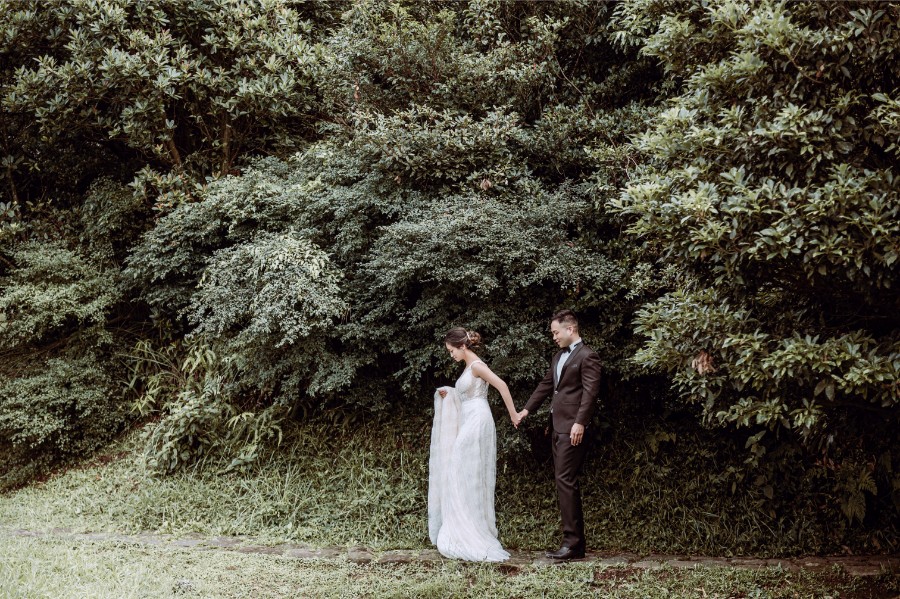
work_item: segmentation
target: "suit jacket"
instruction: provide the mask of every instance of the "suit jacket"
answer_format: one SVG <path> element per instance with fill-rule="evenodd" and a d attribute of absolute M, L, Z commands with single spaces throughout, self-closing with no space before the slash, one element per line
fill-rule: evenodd
<path fill-rule="evenodd" d="M 554 431 L 558 433 L 569 433 L 574 422 L 586 427 L 590 422 L 596 406 L 599 389 L 601 366 L 599 356 L 594 350 L 582 343 L 574 350 L 563 366 L 559 381 L 556 380 L 556 367 L 563 353 L 562 349 L 554 355 L 547 373 L 525 405 L 529 413 L 534 413 L 548 397 L 551 397 L 551 410 Z"/>

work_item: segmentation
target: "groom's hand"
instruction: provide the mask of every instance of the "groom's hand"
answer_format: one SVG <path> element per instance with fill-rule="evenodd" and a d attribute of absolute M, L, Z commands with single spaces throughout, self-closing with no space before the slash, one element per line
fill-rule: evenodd
<path fill-rule="evenodd" d="M 572 446 L 577 446 L 582 442 L 585 428 L 582 424 L 575 423 L 572 427 L 570 434 L 570 438 Z"/>
<path fill-rule="evenodd" d="M 511 419 L 515 427 L 518 428 L 520 424 L 524 418 L 524 416 L 528 414 L 527 410 L 523 410 L 512 415 Z"/>

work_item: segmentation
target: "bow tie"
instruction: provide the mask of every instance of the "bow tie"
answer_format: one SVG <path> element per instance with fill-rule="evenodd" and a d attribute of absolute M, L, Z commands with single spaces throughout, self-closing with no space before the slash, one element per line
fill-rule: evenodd
<path fill-rule="evenodd" d="M 562 353 L 568 353 L 572 351 L 577 348 L 580 344 L 580 343 L 581 342 L 577 343 L 573 346 L 565 347 L 567 348 L 562 349 Z"/>

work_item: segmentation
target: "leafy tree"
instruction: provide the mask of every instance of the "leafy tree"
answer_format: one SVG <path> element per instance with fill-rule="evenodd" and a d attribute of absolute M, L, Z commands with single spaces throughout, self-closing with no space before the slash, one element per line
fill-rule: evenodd
<path fill-rule="evenodd" d="M 53 156 L 65 159 L 52 171 L 67 179 L 73 175 L 65 171 L 91 163 L 87 175 L 117 171 L 109 162 L 127 164 L 132 172 L 145 168 L 136 185 L 147 187 L 150 193 L 169 192 L 153 198 L 162 207 L 182 199 L 204 175 L 229 173 L 242 155 L 291 146 L 314 133 L 317 100 L 315 73 L 322 50 L 316 39 L 334 10 L 324 2 L 312 18 L 292 3 L 282 0 L 258 2 L 152 0 L 147 2 L 107 1 L 34 3 L 4 0 L 0 8 L 7 17 L 0 29 L 0 83 L 3 108 L 10 114 L 4 131 L 6 178 L 14 196 L 21 199 L 38 194 L 42 170 Z"/>
<path fill-rule="evenodd" d="M 603 347 L 613 377 L 628 351 L 630 303 L 619 305 L 634 257 L 622 243 L 595 193 L 599 181 L 611 195 L 629 159 L 626 138 L 640 127 L 649 110 L 636 101 L 648 94 L 656 72 L 649 62 L 616 49 L 606 28 L 609 7 L 596 3 L 547 4 L 509 3 L 375 3 L 351 5 L 328 41 L 320 73 L 326 136 L 289 159 L 258 161 L 238 176 L 211 183 L 156 224 L 133 250 L 126 273 L 134 289 L 157 312 L 204 336 L 224 361 L 233 365 L 218 396 L 255 414 L 281 405 L 298 415 L 342 405 L 348 415 L 399 407 L 408 397 L 422 401 L 451 368 L 439 340 L 447 328 L 458 323 L 481 329 L 490 340 L 494 364 L 514 385 L 530 386 L 547 361 L 546 319 L 561 304 L 583 310 L 587 329 L 599 341 L 604 328 L 610 335 Z M 277 244 L 257 240 L 280 240 L 302 238 L 324 253 L 335 285 L 324 314 L 313 318 L 311 309 L 279 299 L 276 288 L 237 276 L 252 255 L 265 262 L 276 255 Z M 291 315 L 319 323 L 291 343 L 276 347 L 286 318 Z M 319 283 L 306 281 L 303 289 L 315 298 Z M 252 411 L 246 397 L 257 397 Z"/>
<path fill-rule="evenodd" d="M 77 452 L 62 448 L 89 449 L 116 431 L 125 419 L 122 396 L 112 382 L 123 376 L 119 360 L 126 338 L 146 336 L 151 324 L 175 337 L 182 335 L 137 303 L 118 275 L 138 236 L 152 225 L 152 208 L 163 213 L 201 193 L 207 178 L 227 175 L 247 154 L 290 150 L 314 135 L 319 96 L 314 82 L 323 46 L 316 40 L 333 20 L 336 8 L 330 4 L 300 5 L 280 0 L 256 2 L 154 0 L 150 2 L 71 1 L 38 3 L 4 0 L 0 4 L 0 96 L 4 117 L 0 123 L 0 143 L 5 200 L 0 207 L 0 275 L 5 275 L 1 298 L 4 308 L 3 346 L 15 358 L 3 374 L 6 402 L 0 413 L 11 417 L 3 437 L 27 458 L 39 457 L 41 465 Z M 77 384 L 79 405 L 114 406 L 108 409 L 66 408 L 50 428 L 38 423 L 63 409 L 65 393 L 50 392 L 53 385 Z M 46 386 L 49 391 L 29 406 L 21 403 L 31 390 Z M 70 377 L 75 358 L 86 371 L 84 377 Z M 291 258 L 308 258 L 299 244 Z M 72 440 L 82 435 L 91 442 L 76 444 Z M 39 438 L 27 432 L 41 430 Z"/>
<path fill-rule="evenodd" d="M 628 280 L 623 276 L 636 256 L 616 243 L 618 231 L 605 215 L 601 193 L 613 193 L 616 181 L 624 180 L 628 135 L 638 129 L 650 110 L 639 102 L 650 98 L 657 75 L 651 62 L 616 47 L 612 40 L 611 4 L 592 2 L 551 3 L 473 2 L 467 4 L 377 3 L 356 5 L 344 15 L 343 27 L 331 38 L 335 73 L 325 81 L 351 81 L 352 88 L 327 89 L 323 95 L 345 112 L 339 131 L 364 177 L 359 181 L 378 198 L 355 200 L 368 216 L 360 239 L 366 252 L 345 265 L 353 282 L 366 281 L 353 292 L 358 319 L 340 328 L 355 339 L 404 350 L 381 357 L 379 371 L 402 373 L 403 383 L 410 391 L 431 383 L 430 374 L 442 360 L 438 341 L 444 329 L 466 317 L 497 341 L 491 348 L 514 381 L 530 384 L 544 358 L 541 342 L 548 315 L 561 304 L 581 308 L 594 332 L 609 328 L 608 359 L 616 360 L 627 345 L 628 331 L 614 329 L 631 306 L 615 304 Z M 348 213 L 344 196 L 324 208 L 332 218 L 315 226 L 338 229 Z M 578 264 L 567 272 L 562 263 L 571 256 Z M 443 281 L 462 285 L 454 290 Z"/>
<path fill-rule="evenodd" d="M 635 142 L 653 167 L 635 176 L 614 205 L 630 222 L 629 231 L 664 263 L 686 273 L 673 289 L 638 312 L 637 330 L 646 337 L 637 362 L 669 373 L 682 400 L 701 405 L 705 423 L 751 428 L 748 444 L 753 462 L 786 433 L 799 437 L 833 472 L 847 519 L 860 521 L 866 512 L 866 496 L 881 492 L 886 510 L 900 507 L 900 481 L 896 476 L 896 429 L 900 406 L 900 303 L 897 296 L 900 207 L 895 169 L 898 149 L 888 133 L 895 125 L 900 68 L 896 60 L 898 6 L 860 2 L 722 2 L 709 5 L 644 1 L 623 3 L 616 11 L 624 28 L 619 40 L 627 44 L 645 37 L 641 52 L 657 58 L 681 89 Z"/>

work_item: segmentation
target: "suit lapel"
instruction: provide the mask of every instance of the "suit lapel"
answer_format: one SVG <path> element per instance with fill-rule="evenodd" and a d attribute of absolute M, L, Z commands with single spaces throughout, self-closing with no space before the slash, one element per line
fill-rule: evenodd
<path fill-rule="evenodd" d="M 557 367 L 558 363 L 562 355 L 561 351 L 554 355 L 552 362 L 552 370 L 554 382 L 554 390 L 558 386 L 559 382 L 559 377 L 557 377 Z"/>

